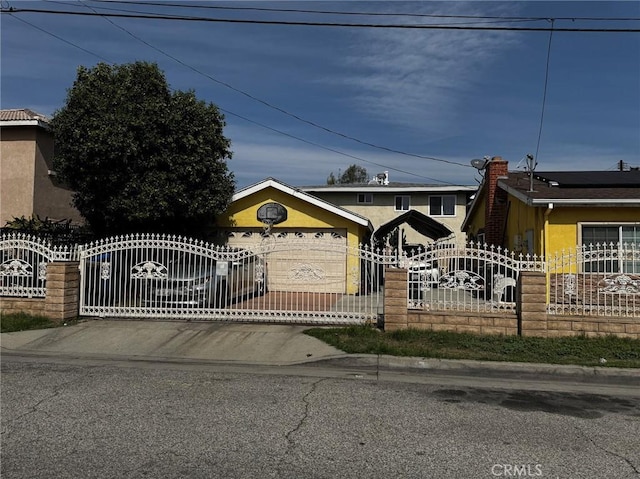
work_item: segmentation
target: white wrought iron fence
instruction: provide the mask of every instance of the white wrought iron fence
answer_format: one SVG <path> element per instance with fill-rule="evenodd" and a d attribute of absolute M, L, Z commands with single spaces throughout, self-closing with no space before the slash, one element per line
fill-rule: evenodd
<path fill-rule="evenodd" d="M 544 261 L 540 257 L 513 253 L 498 247 L 472 242 L 463 247 L 454 244 L 435 244 L 427 247 L 426 251 L 415 254 L 409 253 L 402 261 L 401 266 L 408 269 L 408 308 L 436 311 L 465 311 L 474 312 L 515 311 L 515 292 L 518 276 L 521 271 L 544 271 Z"/>
<path fill-rule="evenodd" d="M 67 246 L 52 246 L 49 242 L 36 237 L 19 233 L 8 233 L 0 236 L 0 295 L 10 297 L 42 298 L 46 296 L 46 288 L 47 266 L 51 261 L 68 261 L 76 258 L 76 248 Z"/>
<path fill-rule="evenodd" d="M 163 235 L 133 235 L 94 242 L 80 248 L 81 285 L 80 296 L 80 314 L 104 317 L 176 318 L 316 323 L 325 324 L 357 323 L 376 320 L 382 309 L 383 301 L 382 291 L 385 255 L 365 248 L 360 249 L 350 248 L 343 244 L 328 244 L 324 242 L 280 242 L 273 238 L 254 244 L 227 246 L 218 246 L 190 239 Z"/>
<path fill-rule="evenodd" d="M 640 245 L 636 244 L 609 243 L 607 244 L 583 245 L 571 250 L 565 250 L 557 253 L 548 259 L 548 313 L 559 315 L 584 315 L 640 318 Z"/>

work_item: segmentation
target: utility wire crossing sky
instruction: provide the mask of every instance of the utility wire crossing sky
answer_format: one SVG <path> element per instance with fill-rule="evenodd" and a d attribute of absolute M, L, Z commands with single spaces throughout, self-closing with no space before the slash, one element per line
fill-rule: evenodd
<path fill-rule="evenodd" d="M 241 187 L 271 176 L 293 185 L 325 184 L 327 176 L 355 163 L 368 169 L 371 175 L 386 170 L 393 181 L 445 184 L 477 184 L 480 175 L 470 164 L 471 159 L 499 155 L 510 161 L 510 168 L 523 167 L 527 154 L 534 154 L 540 168 L 547 170 L 607 170 L 640 164 L 640 3 L 632 2 L 334 2 L 247 2 L 228 4 L 216 2 L 8 1 L 1 2 L 2 108 L 29 108 L 49 116 L 62 107 L 79 65 L 90 67 L 101 61 L 116 64 L 140 60 L 157 62 L 174 90 L 194 90 L 199 99 L 217 104 L 226 115 L 225 135 L 231 139 L 234 155 L 229 165 Z"/>

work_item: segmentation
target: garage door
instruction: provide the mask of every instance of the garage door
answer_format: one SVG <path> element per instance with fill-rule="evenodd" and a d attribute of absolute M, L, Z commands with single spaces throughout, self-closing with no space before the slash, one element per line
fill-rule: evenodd
<path fill-rule="evenodd" d="M 267 287 L 269 291 L 300 292 L 346 293 L 347 276 L 347 243 L 346 230 L 336 229 L 294 229 L 274 228 L 268 236 L 263 230 L 254 228 L 232 230 L 228 236 L 228 246 L 239 247 L 253 250 L 263 256 L 266 265 Z"/>

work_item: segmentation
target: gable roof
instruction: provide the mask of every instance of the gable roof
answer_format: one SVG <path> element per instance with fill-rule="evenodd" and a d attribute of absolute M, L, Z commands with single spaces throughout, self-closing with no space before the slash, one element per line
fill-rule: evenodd
<path fill-rule="evenodd" d="M 507 176 L 499 178 L 497 182 L 497 187 L 505 191 L 529 206 L 547 207 L 552 202 L 555 206 L 630 207 L 640 207 L 640 170 L 630 171 L 567 171 L 535 172 L 531 189 L 530 177 L 527 172 L 508 172 Z M 478 206 L 485 195 L 488 184 L 485 176 L 471 204 L 467 209 L 467 213 L 462 225 L 462 230 L 465 231 Z"/>
<path fill-rule="evenodd" d="M 441 223 L 416 210 L 410 210 L 405 213 L 380 226 L 374 233 L 374 239 L 378 239 L 382 238 L 393 231 L 397 227 L 402 224 L 406 223 L 419 233 L 425 236 L 436 240 L 447 237 L 453 234 L 453 231 Z"/>
<path fill-rule="evenodd" d="M 40 126 L 46 128 L 48 127 L 49 120 L 46 116 L 33 111 L 29 109 L 7 109 L 3 110 L 0 110 L 0 122 L 3 127 L 12 126 Z"/>
<path fill-rule="evenodd" d="M 290 195 L 307 203 L 330 212 L 355 223 L 365 227 L 371 231 L 373 231 L 372 223 L 365 217 L 335 205 L 305 192 L 298 188 L 293 187 L 271 177 L 242 189 L 233 195 L 232 200 L 234 202 L 267 188 L 273 188 L 286 194 Z"/>

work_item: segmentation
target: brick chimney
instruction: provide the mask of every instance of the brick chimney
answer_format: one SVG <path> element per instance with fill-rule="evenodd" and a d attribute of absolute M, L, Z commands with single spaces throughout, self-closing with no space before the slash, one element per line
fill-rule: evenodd
<path fill-rule="evenodd" d="M 504 246 L 503 241 L 507 215 L 508 211 L 507 196 L 506 191 L 498 188 L 497 183 L 500 178 L 504 178 L 508 176 L 508 162 L 502 159 L 502 157 L 496 156 L 487 163 L 485 176 L 486 186 L 485 225 L 485 240 L 487 244 L 492 244 L 496 246 Z"/>

